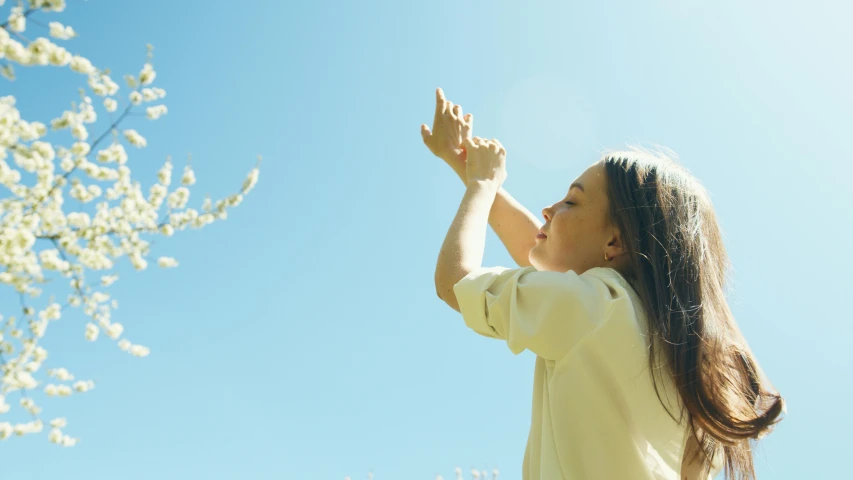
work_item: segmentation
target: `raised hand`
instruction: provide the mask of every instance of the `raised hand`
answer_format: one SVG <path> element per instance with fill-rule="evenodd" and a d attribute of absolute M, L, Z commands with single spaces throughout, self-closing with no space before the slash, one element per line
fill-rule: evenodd
<path fill-rule="evenodd" d="M 463 117 L 462 106 L 456 105 L 446 99 L 440 87 L 436 91 L 436 106 L 432 131 L 426 124 L 421 124 L 421 132 L 424 143 L 432 153 L 446 162 L 462 179 L 466 181 L 466 169 L 465 164 L 467 156 L 465 147 L 462 142 L 463 138 L 463 125 L 469 125 L 469 129 L 473 128 L 473 115 L 469 113 Z"/>
<path fill-rule="evenodd" d="M 477 137 L 471 137 L 471 127 L 466 123 L 462 127 L 463 145 L 467 152 L 466 169 L 468 186 L 476 183 L 485 182 L 493 183 L 496 187 L 500 187 L 507 177 L 506 166 L 506 151 L 502 145 L 497 139 L 487 140 Z"/>

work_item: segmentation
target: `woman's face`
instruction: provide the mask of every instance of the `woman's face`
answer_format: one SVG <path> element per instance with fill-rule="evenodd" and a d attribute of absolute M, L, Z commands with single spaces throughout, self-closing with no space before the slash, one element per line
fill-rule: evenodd
<path fill-rule="evenodd" d="M 591 268 L 598 267 L 607 267 L 616 268 L 617 259 L 610 261 L 604 260 L 605 252 L 608 258 L 618 257 L 622 252 L 620 239 L 615 227 L 607 224 L 606 216 L 609 206 L 606 190 L 606 171 L 602 162 L 597 162 L 591 166 L 573 183 L 565 197 L 542 211 L 545 222 L 541 230 L 547 238 L 536 238 L 536 244 L 529 253 L 529 260 L 536 269 L 542 271 L 557 271 L 564 272 L 570 270 L 580 274 Z"/>

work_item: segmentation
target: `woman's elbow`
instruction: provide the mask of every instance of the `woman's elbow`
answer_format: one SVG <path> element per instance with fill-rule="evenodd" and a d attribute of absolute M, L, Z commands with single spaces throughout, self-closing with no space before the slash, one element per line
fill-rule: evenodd
<path fill-rule="evenodd" d="M 436 282 L 436 292 L 437 296 L 449 306 L 458 312 L 460 311 L 454 290 L 452 285 L 448 286 L 444 284 Z"/>
<path fill-rule="evenodd" d="M 451 291 L 450 295 L 440 296 L 440 297 L 445 303 L 457 312 L 461 312 L 458 302 L 454 293 Z"/>
<path fill-rule="evenodd" d="M 447 294 L 453 295 L 453 285 L 456 283 L 452 281 L 453 274 L 446 269 L 439 266 L 436 270 L 434 276 L 434 282 L 437 296 L 443 300 L 449 295 Z"/>
<path fill-rule="evenodd" d="M 453 295 L 452 286 L 448 287 L 447 282 L 436 279 L 435 283 L 436 295 L 441 299 L 446 301 L 446 298 L 451 295 Z"/>

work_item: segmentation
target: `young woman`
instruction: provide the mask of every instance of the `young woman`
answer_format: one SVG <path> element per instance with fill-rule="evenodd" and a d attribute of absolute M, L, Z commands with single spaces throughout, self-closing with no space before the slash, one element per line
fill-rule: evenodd
<path fill-rule="evenodd" d="M 472 137 L 473 117 L 445 99 L 439 88 L 433 129 L 422 126 L 423 140 L 430 150 L 449 164 L 466 184 L 466 191 L 437 259 L 435 280 L 438 296 L 462 315 L 466 324 L 479 334 L 504 340 L 515 355 L 528 349 L 536 355 L 532 420 L 523 466 L 524 480 L 583 479 L 712 479 L 725 466 L 726 478 L 755 478 L 750 442 L 770 433 L 784 409 L 784 401 L 765 378 L 729 310 L 724 293 L 728 260 L 710 199 L 703 187 L 683 168 L 664 155 L 637 149 L 607 154 L 578 177 L 561 200 L 543 209 L 544 226 L 503 189 L 506 152 L 498 141 Z M 520 268 L 482 267 L 487 222 L 491 224 Z"/>

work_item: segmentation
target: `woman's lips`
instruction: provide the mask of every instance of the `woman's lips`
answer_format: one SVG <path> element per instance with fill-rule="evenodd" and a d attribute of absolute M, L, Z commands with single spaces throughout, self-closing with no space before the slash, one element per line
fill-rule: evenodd
<path fill-rule="evenodd" d="M 540 232 L 539 232 L 536 237 L 537 239 L 542 238 L 542 239 L 546 238 L 546 235 L 544 233 Z"/>

